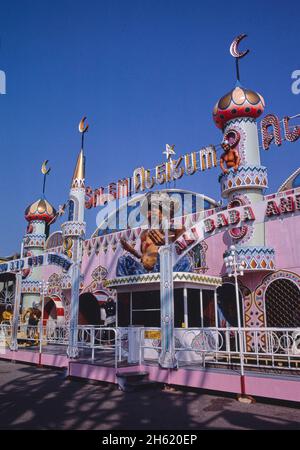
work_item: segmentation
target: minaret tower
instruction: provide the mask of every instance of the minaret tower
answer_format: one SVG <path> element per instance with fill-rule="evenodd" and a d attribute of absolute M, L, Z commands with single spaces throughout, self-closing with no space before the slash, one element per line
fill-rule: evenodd
<path fill-rule="evenodd" d="M 235 87 L 218 101 L 213 111 L 213 118 L 217 127 L 223 131 L 223 139 L 222 143 L 223 151 L 220 163 L 223 172 L 219 179 L 223 198 L 228 199 L 228 208 L 252 204 L 263 200 L 264 191 L 267 187 L 267 169 L 261 165 L 257 125 L 256 120 L 264 111 L 265 103 L 263 97 L 257 92 L 244 88 L 240 83 L 239 60 L 247 54 L 249 50 L 242 52 L 238 51 L 238 44 L 247 35 L 240 35 L 233 42 L 230 48 L 231 55 L 235 58 L 237 79 Z M 229 230 L 231 242 L 239 248 L 240 259 L 246 262 L 248 270 L 272 270 L 274 266 L 274 250 L 265 247 L 265 234 L 264 223 L 247 225 Z"/>
<path fill-rule="evenodd" d="M 78 357 L 77 334 L 79 303 L 79 294 L 81 274 L 81 269 L 83 241 L 85 236 L 86 224 L 84 221 L 85 199 L 85 167 L 84 144 L 84 136 L 88 129 L 88 125 L 84 126 L 85 118 L 84 116 L 79 125 L 79 131 L 81 134 L 81 149 L 79 153 L 71 184 L 68 206 L 68 221 L 62 225 L 64 252 L 73 262 L 71 272 L 71 292 L 70 315 L 70 334 L 68 352 L 69 357 L 74 358 Z"/>
<path fill-rule="evenodd" d="M 28 222 L 26 233 L 23 239 L 22 252 L 22 256 L 36 256 L 44 252 L 46 240 L 49 234 L 50 223 L 54 223 L 57 215 L 55 209 L 45 198 L 45 188 L 46 178 L 50 171 L 51 170 L 46 168 L 47 161 L 45 161 L 42 166 L 41 170 L 44 176 L 42 196 L 36 201 L 27 207 L 25 211 L 25 218 Z M 25 269 L 23 272 L 23 280 L 22 284 L 23 300 L 22 307 L 23 311 L 39 302 L 40 291 L 39 284 L 41 281 L 40 267 L 33 267 L 30 269 Z"/>

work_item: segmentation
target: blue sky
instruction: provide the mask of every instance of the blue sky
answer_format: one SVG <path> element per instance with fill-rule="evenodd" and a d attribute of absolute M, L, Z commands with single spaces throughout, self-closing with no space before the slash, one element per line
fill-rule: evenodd
<path fill-rule="evenodd" d="M 162 161 L 162 152 L 166 143 L 175 143 L 177 153 L 182 154 L 221 140 L 221 134 L 212 121 L 211 112 L 216 100 L 233 87 L 235 82 L 234 62 L 228 51 L 232 38 L 244 31 L 249 35 L 242 48 L 250 47 L 250 53 L 241 63 L 241 81 L 244 86 L 256 90 L 264 96 L 266 103 L 265 113 L 272 112 L 282 117 L 300 112 L 300 96 L 291 93 L 291 72 L 300 68 L 299 53 L 299 2 L 253 1 L 249 2 L 223 1 L 205 2 L 193 0 L 99 0 L 95 1 L 43 0 L 0 1 L 0 69 L 7 73 L 7 94 L 0 97 L 1 192 L 0 256 L 18 251 L 25 229 L 24 208 L 40 195 L 42 187 L 41 162 L 49 158 L 52 170 L 47 182 L 47 198 L 56 206 L 67 199 L 70 181 L 80 144 L 77 126 L 81 117 L 87 114 L 90 128 L 86 141 L 87 169 L 87 183 L 94 187 L 105 185 L 122 177 L 131 176 L 134 168 L 142 165 L 149 168 Z M 275 191 L 284 179 L 299 166 L 300 142 L 271 148 L 268 152 L 262 152 L 262 163 L 268 167 L 270 192 Z M 218 168 L 183 179 L 178 186 L 219 198 Z M 96 228 L 95 211 L 86 211 L 89 234 Z"/>

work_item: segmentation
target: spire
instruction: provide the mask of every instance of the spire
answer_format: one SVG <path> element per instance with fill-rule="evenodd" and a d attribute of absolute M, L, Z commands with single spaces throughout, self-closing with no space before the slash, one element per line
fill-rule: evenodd
<path fill-rule="evenodd" d="M 80 152 L 78 156 L 76 165 L 72 180 L 71 188 L 84 188 L 85 186 L 85 166 L 84 145 L 84 136 L 87 131 L 89 126 L 84 124 L 86 117 L 83 117 L 79 124 L 79 131 L 81 134 L 81 148 Z"/>
<path fill-rule="evenodd" d="M 71 186 L 72 188 L 76 188 L 85 187 L 85 158 L 84 153 L 82 148 L 78 156 L 77 161 L 72 180 L 72 184 Z"/>

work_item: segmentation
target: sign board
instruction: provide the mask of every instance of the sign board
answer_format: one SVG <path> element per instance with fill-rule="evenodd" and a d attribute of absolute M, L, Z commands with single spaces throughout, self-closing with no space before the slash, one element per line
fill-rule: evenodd
<path fill-rule="evenodd" d="M 57 265 L 61 267 L 64 271 L 68 271 L 72 264 L 70 260 L 64 256 L 56 253 L 50 253 L 34 256 L 13 260 L 0 264 L 0 273 L 11 272 L 18 272 L 29 268 L 41 266 L 46 265 Z"/>
<path fill-rule="evenodd" d="M 184 176 L 192 175 L 200 171 L 204 171 L 213 167 L 217 167 L 217 157 L 216 148 L 213 144 L 198 150 L 183 155 L 173 159 L 169 156 L 166 162 L 157 165 L 153 170 L 140 167 L 135 169 L 132 176 L 109 184 L 106 188 L 100 187 L 93 189 L 87 186 L 86 191 L 85 207 L 88 209 L 104 205 L 111 201 L 129 197 L 134 194 L 143 192 L 151 189 L 158 185 L 162 185 L 180 179 Z M 296 117 L 300 117 L 300 114 L 293 117 L 285 116 L 281 121 L 275 114 L 268 114 L 261 122 L 260 126 L 262 146 L 264 150 L 268 150 L 272 143 L 278 146 L 282 145 L 283 141 L 294 142 L 300 138 L 300 126 L 296 125 L 290 127 L 290 120 Z"/>

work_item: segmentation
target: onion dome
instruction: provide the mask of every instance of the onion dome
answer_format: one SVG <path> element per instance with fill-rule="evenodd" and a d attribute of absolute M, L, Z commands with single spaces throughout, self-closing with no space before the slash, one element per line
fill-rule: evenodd
<path fill-rule="evenodd" d="M 56 211 L 52 205 L 45 199 L 41 198 L 32 204 L 27 207 L 25 211 L 25 218 L 28 222 L 36 220 L 40 220 L 45 222 L 48 223 L 52 221 L 55 217 L 56 215 Z"/>
<path fill-rule="evenodd" d="M 265 105 L 263 97 L 259 94 L 253 91 L 244 88 L 240 86 L 236 86 L 236 87 L 220 99 L 215 106 L 213 112 L 213 118 L 215 123 L 218 128 L 223 129 L 226 123 L 230 120 L 237 118 L 247 117 L 258 118 L 263 113 Z"/>

